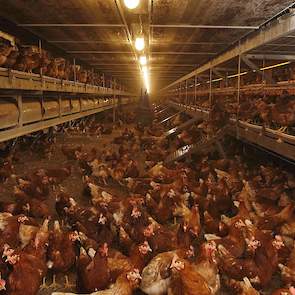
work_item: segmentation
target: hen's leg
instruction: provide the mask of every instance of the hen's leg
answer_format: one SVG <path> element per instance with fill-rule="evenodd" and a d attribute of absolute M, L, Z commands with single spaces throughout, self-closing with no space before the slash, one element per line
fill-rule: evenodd
<path fill-rule="evenodd" d="M 53 288 L 57 288 L 61 286 L 56 282 L 56 276 L 57 275 L 53 274 L 52 284 L 48 287 L 55 289 Z"/>
<path fill-rule="evenodd" d="M 174 225 L 178 224 L 177 223 L 177 219 L 174 215 Z"/>
<path fill-rule="evenodd" d="M 68 275 L 65 275 L 65 288 L 72 288 L 76 286 L 75 284 L 71 284 L 69 281 L 69 279 Z"/>
<path fill-rule="evenodd" d="M 277 131 L 281 132 L 285 132 L 287 129 L 286 125 L 285 127 L 282 127 Z"/>
<path fill-rule="evenodd" d="M 41 284 L 40 289 L 47 289 L 48 287 L 46 284 L 46 277 L 43 277 L 42 282 L 42 286 Z"/>
<path fill-rule="evenodd" d="M 277 131 L 280 133 L 284 133 L 287 129 L 287 127 L 282 127 Z M 278 143 L 282 143 L 282 139 L 280 137 L 277 141 Z"/>

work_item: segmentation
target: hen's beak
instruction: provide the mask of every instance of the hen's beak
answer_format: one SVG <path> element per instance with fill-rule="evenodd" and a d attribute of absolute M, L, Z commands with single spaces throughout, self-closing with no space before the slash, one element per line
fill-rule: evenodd
<path fill-rule="evenodd" d="M 91 247 L 88 251 L 88 254 L 93 260 L 96 254 L 96 251 L 92 248 Z"/>
<path fill-rule="evenodd" d="M 49 219 L 45 219 L 42 225 L 41 231 L 42 230 L 44 232 L 48 232 L 49 224 Z"/>
<path fill-rule="evenodd" d="M 80 247 L 80 256 L 87 256 L 87 253 L 84 247 Z"/>
<path fill-rule="evenodd" d="M 225 215 L 221 215 L 221 221 L 227 225 L 230 225 L 231 220 L 230 219 L 230 218 Z"/>
<path fill-rule="evenodd" d="M 171 269 L 176 267 L 176 262 L 178 258 L 178 256 L 176 255 L 174 255 L 171 263 L 170 268 Z"/>
<path fill-rule="evenodd" d="M 1 280 L 1 275 L 0 278 L 0 292 L 2 290 L 6 290 L 5 284 L 6 286 L 6 281 L 2 279 Z"/>
<path fill-rule="evenodd" d="M 61 232 L 60 224 L 58 220 L 55 220 L 54 223 L 54 231 Z"/>

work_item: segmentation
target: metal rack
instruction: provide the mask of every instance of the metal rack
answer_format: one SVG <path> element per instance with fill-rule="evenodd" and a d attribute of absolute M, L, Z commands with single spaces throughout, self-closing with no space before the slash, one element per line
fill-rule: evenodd
<path fill-rule="evenodd" d="M 274 41 L 280 44 L 280 39 L 290 35 L 295 32 L 295 16 L 292 7 L 291 9 L 287 8 L 284 12 L 261 26 L 256 30 L 252 32 L 234 44 L 225 51 L 190 73 L 178 79 L 161 90 L 167 92 L 168 89 L 179 86 L 184 81 L 186 85 L 184 89 L 188 90 L 188 81 L 193 78 L 195 82 L 195 86 L 197 85 L 196 81 L 199 75 L 205 72 L 210 72 L 208 84 L 211 96 L 212 86 L 214 80 L 212 79 L 215 68 L 235 58 L 238 58 L 237 74 L 232 76 L 238 78 L 238 96 L 239 96 L 241 72 L 241 60 L 245 59 L 245 55 L 254 53 L 266 44 L 270 44 Z M 282 59 L 288 60 L 286 57 Z M 264 53 L 264 50 L 260 51 Z"/>
<path fill-rule="evenodd" d="M 294 161 L 295 159 L 295 137 L 278 131 L 245 122 L 239 120 L 239 112 L 238 110 L 244 95 L 250 94 L 275 95 L 279 95 L 286 89 L 290 95 L 295 95 L 295 81 L 293 76 L 283 78 L 287 81 L 274 82 L 272 74 L 267 78 L 265 72 L 277 66 L 288 65 L 294 60 L 295 55 L 290 52 L 289 54 L 282 48 L 278 51 L 271 52 L 272 48 L 276 50 L 280 48 L 280 44 L 285 44 L 284 38 L 293 38 L 295 30 L 295 18 L 293 6 L 288 8 L 272 19 L 230 46 L 227 50 L 216 56 L 190 73 L 178 79 L 161 90 L 162 95 L 169 99 L 173 97 L 184 104 L 169 103 L 179 111 L 184 110 L 192 116 L 197 116 L 206 119 L 209 117 L 209 110 L 203 109 L 196 107 L 198 100 L 211 109 L 215 99 L 224 98 L 229 94 L 231 102 L 236 104 L 237 110 L 231 121 L 231 127 L 230 134 L 239 139 L 252 143 L 265 149 L 276 153 Z M 243 81 L 241 77 L 250 73 L 254 73 L 261 77 L 262 82 L 258 84 L 254 82 L 250 85 L 243 85 Z M 265 66 L 266 60 L 271 61 L 285 61 L 275 65 Z M 234 86 L 228 83 L 228 79 L 232 79 Z M 259 60 L 260 58 L 261 62 L 257 64 L 252 60 Z M 242 68 L 242 64 L 246 65 L 246 69 Z M 228 76 L 228 68 L 232 72 Z"/>
<path fill-rule="evenodd" d="M 183 159 L 183 158 L 195 153 L 199 153 L 204 151 L 208 152 L 208 150 L 218 149 L 219 142 L 224 136 L 227 132 L 228 131 L 228 127 L 226 126 L 218 131 L 213 137 L 209 138 L 204 137 L 197 143 L 189 145 L 187 145 L 177 150 L 171 154 L 165 159 L 165 163 L 170 163 L 179 160 Z"/>
<path fill-rule="evenodd" d="M 238 120 L 231 118 L 230 121 L 230 134 L 238 139 L 241 139 L 262 147 L 266 149 L 274 152 L 282 156 L 290 159 L 295 161 L 295 136 L 293 136 L 267 128 Z M 188 106 L 181 104 L 170 102 L 170 106 L 178 110 L 178 111 L 182 110 L 186 112 L 191 115 L 195 115 L 199 118 L 209 119 L 209 110 L 203 110 L 197 107 L 192 106 Z"/>
<path fill-rule="evenodd" d="M 27 73 L 4 68 L 0 68 L 0 142 L 6 141 L 11 139 L 67 122 L 74 120 L 110 109 L 114 109 L 119 105 L 127 104 L 133 102 L 135 96 L 130 93 L 121 90 L 115 89 L 115 83 L 113 83 L 114 89 L 75 82 L 62 80 L 44 76 L 37 74 Z"/>
<path fill-rule="evenodd" d="M 166 118 L 159 122 L 159 124 L 163 124 L 166 123 L 171 120 L 183 112 L 181 111 L 178 112 Z"/>
<path fill-rule="evenodd" d="M 155 115 L 156 117 L 168 110 L 170 108 L 167 106 L 162 109 L 156 112 L 155 111 Z"/>
<path fill-rule="evenodd" d="M 241 86 L 239 90 L 240 94 L 245 93 L 245 94 L 249 93 L 253 94 L 263 92 L 264 94 L 273 95 L 280 93 L 284 90 L 288 90 L 289 94 L 295 94 L 295 83 L 294 79 L 289 81 L 282 81 L 275 84 L 252 84 Z M 237 88 L 233 87 L 225 87 L 223 88 L 219 87 L 211 89 L 211 95 L 237 95 Z M 190 90 L 188 89 L 185 93 L 185 95 L 190 96 L 202 97 L 203 96 L 209 96 L 210 92 L 210 89 L 200 90 Z M 172 90 L 167 92 L 166 96 L 171 96 L 171 92 L 176 92 L 176 90 Z"/>
<path fill-rule="evenodd" d="M 96 96 L 115 95 L 127 96 L 131 96 L 132 94 L 124 91 L 103 87 L 80 83 L 78 82 L 62 80 L 45 76 L 17 71 L 4 68 L 0 68 L 0 89 L 18 90 L 39 91 L 61 92 L 68 93 L 91 94 L 95 94 Z"/>
<path fill-rule="evenodd" d="M 67 122 L 91 115 L 111 109 L 116 108 L 119 104 L 118 100 L 111 100 L 101 103 L 96 106 L 86 110 L 80 109 L 78 112 L 73 110 L 64 114 L 60 113 L 56 116 L 52 118 L 48 119 L 44 119 L 44 112 L 37 121 L 24 124 L 23 123 L 22 97 L 18 95 L 18 119 L 15 125 L 11 127 L 4 130 L 0 131 L 0 142 L 2 142 L 21 136 L 35 132 L 41 130 Z M 121 100 L 120 105 L 125 105 L 133 102 L 132 99 L 127 98 Z"/>
<path fill-rule="evenodd" d="M 179 126 L 175 127 L 171 129 L 166 132 L 165 131 L 164 137 L 167 138 L 172 137 L 170 136 L 176 135 L 183 131 L 183 130 L 187 128 L 197 121 L 198 121 L 201 119 L 197 116 L 195 116 L 191 119 L 190 119 Z"/>

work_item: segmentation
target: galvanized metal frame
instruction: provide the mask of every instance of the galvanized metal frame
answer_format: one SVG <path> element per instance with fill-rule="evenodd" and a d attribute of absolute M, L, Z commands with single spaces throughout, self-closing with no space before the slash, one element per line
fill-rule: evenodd
<path fill-rule="evenodd" d="M 216 52 L 199 52 L 179 51 L 153 51 L 152 54 L 155 55 L 215 55 L 218 53 Z"/>
<path fill-rule="evenodd" d="M 213 105 L 212 92 L 212 68 L 210 68 L 209 73 L 209 78 L 210 76 L 209 81 L 209 99 L 210 107 L 211 109 Z"/>
<path fill-rule="evenodd" d="M 153 50 L 152 55 L 215 55 L 218 53 L 214 52 L 193 52 L 169 51 L 154 51 Z M 109 51 L 89 50 L 73 50 L 71 51 L 67 51 L 67 53 L 72 54 L 131 54 L 134 52 L 122 51 Z"/>
<path fill-rule="evenodd" d="M 113 94 L 113 90 L 109 88 L 97 86 L 71 81 L 62 80 L 44 76 L 36 74 L 30 74 L 4 68 L 0 68 L 0 89 L 19 90 L 47 91 L 52 92 L 76 93 L 85 94 L 94 94 L 98 96 L 105 96 Z M 124 91 L 120 91 L 116 90 L 116 95 L 125 95 L 132 96 L 133 94 Z"/>
<path fill-rule="evenodd" d="M 254 49 L 265 44 L 270 43 L 280 38 L 290 34 L 295 31 L 295 16 L 293 12 L 289 13 L 286 13 L 260 27 L 259 30 L 253 32 L 224 52 L 190 73 L 184 76 L 165 87 L 161 91 L 166 90 L 182 82 L 208 70 L 234 58 L 241 54 L 245 54 Z"/>
<path fill-rule="evenodd" d="M 116 119 L 116 92 L 115 94 L 116 88 L 116 79 L 113 79 L 112 83 L 113 89 L 113 106 L 114 104 L 113 111 L 113 124 L 115 123 Z"/>
<path fill-rule="evenodd" d="M 23 113 L 22 109 L 23 111 L 22 102 L 22 96 L 20 95 L 16 95 L 15 97 L 17 101 L 17 105 L 19 113 L 18 123 L 18 127 L 21 128 L 23 125 Z"/>
<path fill-rule="evenodd" d="M 250 93 L 248 92 L 255 93 L 260 92 L 264 88 L 266 92 L 271 93 L 276 93 L 285 89 L 287 89 L 291 91 L 294 90 L 295 86 L 295 81 L 283 81 L 278 84 L 266 84 L 268 85 L 260 84 L 240 86 L 240 93 Z M 214 89 L 214 94 L 218 94 L 231 95 L 237 92 L 237 87 L 224 87 L 220 88 Z M 197 91 L 197 95 L 209 95 L 209 88 L 205 90 L 201 90 Z M 169 95 L 174 92 L 175 92 L 175 88 L 166 92 L 168 96 Z M 193 94 L 193 91 L 190 91 L 189 94 Z M 238 73 L 237 76 L 238 78 Z"/>
<path fill-rule="evenodd" d="M 130 51 L 132 52 L 124 51 L 107 51 L 91 50 L 69 50 L 71 51 L 66 51 L 67 53 L 72 54 L 131 54 L 134 52 Z"/>
<path fill-rule="evenodd" d="M 94 24 L 80 23 L 37 23 L 19 23 L 18 26 L 23 27 L 88 27 L 107 28 L 124 28 L 124 25 L 122 24 L 112 24 L 108 23 L 104 24 L 98 24 L 92 23 Z"/>
<path fill-rule="evenodd" d="M 237 112 L 237 122 L 240 122 L 238 121 L 239 119 L 239 112 L 240 100 L 240 96 L 241 80 L 241 61 L 242 59 L 241 54 L 239 54 L 238 59 L 238 79 L 237 96 L 237 101 L 238 105 Z"/>
<path fill-rule="evenodd" d="M 245 122 L 239 120 L 238 125 L 236 119 L 231 119 L 231 123 L 230 134 L 235 137 L 239 139 L 243 140 L 262 147 L 266 149 L 291 160 L 295 161 L 295 136 L 293 136 L 276 131 L 269 128 L 264 128 L 263 126 L 259 126 Z M 209 119 L 209 111 L 201 109 L 197 107 L 188 106 L 171 102 L 168 104 L 173 107 L 179 111 L 183 110 L 190 115 L 200 117 L 205 119 Z"/>
<path fill-rule="evenodd" d="M 95 23 L 91 24 L 81 23 L 19 23 L 18 26 L 23 27 L 81 27 L 114 28 L 125 28 L 124 24 L 102 24 L 104 23 L 99 24 Z M 158 24 L 151 24 L 152 29 L 153 28 L 189 28 L 196 29 L 194 28 L 205 29 L 228 29 L 249 30 L 257 29 L 260 27 L 254 26 L 238 26 L 216 25 L 201 25 L 179 24 L 170 24 L 166 25 Z"/>
<path fill-rule="evenodd" d="M 159 124 L 163 124 L 166 123 L 177 116 L 178 115 L 182 113 L 184 111 L 180 111 L 176 113 L 165 118 L 159 122 Z"/>
<path fill-rule="evenodd" d="M 196 116 L 194 116 L 194 117 L 190 119 L 182 124 L 169 130 L 166 132 L 165 132 L 163 136 L 166 138 L 169 138 L 170 136 L 179 134 L 182 130 L 184 130 L 193 124 L 197 121 L 200 121 L 200 118 Z"/>
<path fill-rule="evenodd" d="M 43 115 L 40 121 L 24 125 L 22 119 L 23 118 L 22 97 L 21 95 L 16 95 L 15 98 L 17 102 L 19 114 L 18 124 L 16 127 L 12 128 L 2 131 L 0 129 L 0 143 L 11 139 L 38 131 L 74 120 L 91 115 L 110 109 L 115 108 L 118 102 L 115 100 L 107 104 L 102 104 L 98 107 L 90 110 L 85 111 L 81 110 L 81 104 L 80 107 L 80 112 L 76 113 L 66 114 L 68 115 L 62 115 L 60 110 L 58 117 L 52 118 L 53 119 L 44 120 Z M 121 103 L 124 104 L 128 104 L 133 102 L 133 100 L 129 98 L 124 98 Z M 61 101 L 60 94 L 58 98 L 59 104 L 59 108 L 61 111 Z"/>
<path fill-rule="evenodd" d="M 187 105 L 188 103 L 188 80 L 186 80 L 185 83 L 185 99 Z"/>
<path fill-rule="evenodd" d="M 197 101 L 197 76 L 195 76 L 194 83 L 194 105 L 196 105 Z"/>
<path fill-rule="evenodd" d="M 232 29 L 241 30 L 255 30 L 260 28 L 257 26 L 237 26 L 219 25 L 201 25 L 183 24 L 155 24 L 151 26 L 154 28 L 172 28 L 195 29 L 227 29 L 234 30 Z"/>
<path fill-rule="evenodd" d="M 291 61 L 295 61 L 295 53 L 294 55 L 280 54 L 248 54 L 244 56 L 247 57 L 249 59 L 264 60 L 262 59 L 269 60 L 276 60 Z"/>

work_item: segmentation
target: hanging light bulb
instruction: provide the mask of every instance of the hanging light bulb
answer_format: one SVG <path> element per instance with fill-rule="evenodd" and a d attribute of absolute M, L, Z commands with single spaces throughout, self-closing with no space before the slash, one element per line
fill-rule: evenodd
<path fill-rule="evenodd" d="M 150 91 L 150 85 L 149 74 L 147 66 L 143 66 L 142 68 L 143 76 L 143 80 L 148 94 Z"/>
<path fill-rule="evenodd" d="M 135 47 L 138 51 L 142 51 L 145 47 L 145 41 L 143 37 L 137 37 L 135 41 Z"/>
<path fill-rule="evenodd" d="M 141 65 L 144 66 L 147 64 L 147 60 L 146 56 L 141 56 L 139 60 Z"/>
<path fill-rule="evenodd" d="M 135 9 L 139 4 L 140 0 L 124 0 L 125 6 L 129 9 Z"/>
<path fill-rule="evenodd" d="M 143 66 L 142 69 L 142 71 L 144 74 L 147 73 L 148 70 L 146 66 Z"/>

